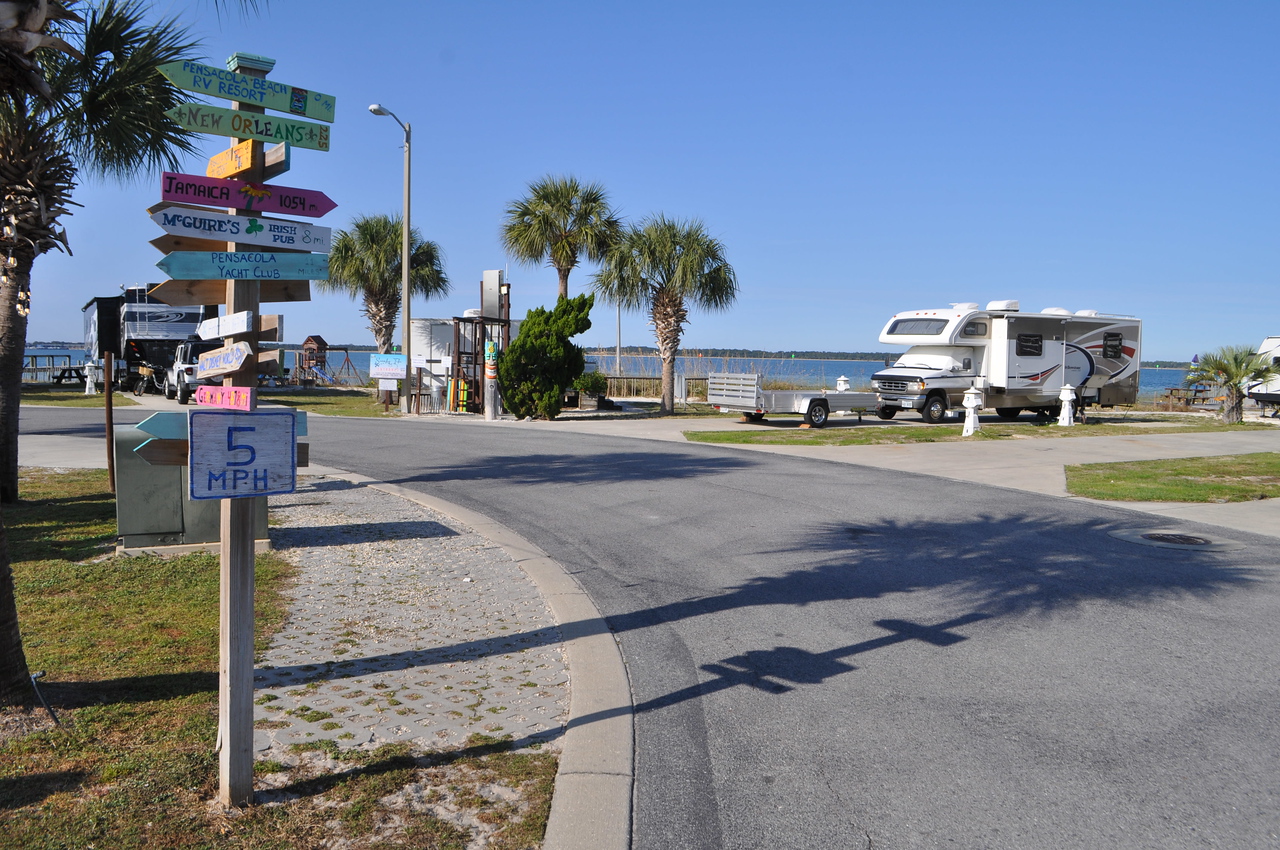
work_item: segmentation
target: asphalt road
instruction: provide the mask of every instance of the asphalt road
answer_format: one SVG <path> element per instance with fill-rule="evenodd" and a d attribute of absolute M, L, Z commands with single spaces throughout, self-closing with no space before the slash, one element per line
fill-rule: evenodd
<path fill-rule="evenodd" d="M 427 492 L 485 513 L 537 543 L 577 576 L 609 620 L 622 645 L 637 709 L 635 848 L 873 848 L 1280 847 L 1280 639 L 1280 610 L 1273 540 L 1232 531 L 1245 549 L 1214 553 L 1151 548 L 1114 539 L 1107 531 L 1156 525 L 1144 514 L 924 476 L 727 449 L 439 421 L 388 422 L 312 419 L 313 460 Z"/>
<path fill-rule="evenodd" d="M 636 707 L 636 783 L 633 839 L 635 848 L 1125 848 L 1280 847 L 1280 610 L 1274 540 L 1231 531 L 1244 548 L 1229 553 L 1157 549 L 1113 539 L 1108 530 L 1178 525 L 1177 521 L 1082 502 L 899 472 L 722 448 L 444 421 L 356 421 L 315 417 L 310 424 L 313 461 L 418 489 L 487 514 L 539 545 L 577 576 L 609 620 L 624 652 Z M 47 428 L 78 434 L 80 411 L 23 413 L 24 434 Z M 1181 528 L 1222 537 L 1222 529 L 1183 524 Z"/>

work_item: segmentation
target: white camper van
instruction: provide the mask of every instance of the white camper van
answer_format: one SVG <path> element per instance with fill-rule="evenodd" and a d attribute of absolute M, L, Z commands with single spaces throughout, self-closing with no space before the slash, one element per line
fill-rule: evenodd
<path fill-rule="evenodd" d="M 1018 300 L 992 301 L 982 310 L 977 303 L 956 303 L 945 309 L 907 311 L 892 317 L 879 336 L 880 343 L 910 346 L 891 366 L 874 374 L 872 384 L 880 396 L 879 417 L 886 420 L 907 407 L 919 411 L 928 423 L 943 422 L 951 408 L 960 409 L 965 391 L 972 388 L 982 392 L 982 408 L 994 408 L 1002 418 L 1015 419 L 1023 410 L 1057 416 L 1062 386 L 1071 385 L 1079 403 L 1111 406 L 1135 402 L 1139 384 L 1141 322 L 1134 317 L 1052 308 L 1036 313 L 1021 312 Z"/>
<path fill-rule="evenodd" d="M 1267 381 L 1254 384 L 1247 387 L 1247 396 L 1264 405 L 1270 404 L 1280 407 L 1280 377 Z M 1280 336 L 1268 336 L 1257 349 L 1257 354 L 1268 356 L 1273 364 L 1280 366 Z"/>

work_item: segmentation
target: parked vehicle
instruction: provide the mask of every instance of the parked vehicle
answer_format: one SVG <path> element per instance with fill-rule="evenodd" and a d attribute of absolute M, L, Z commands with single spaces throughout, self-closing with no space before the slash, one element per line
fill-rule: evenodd
<path fill-rule="evenodd" d="M 878 337 L 881 343 L 911 346 L 889 366 L 873 375 L 872 385 L 880 396 L 879 417 L 888 420 L 905 408 L 919 411 L 928 423 L 942 423 L 950 410 L 961 408 L 965 391 L 973 388 L 981 392 L 981 408 L 993 408 L 1001 418 L 1013 419 L 1026 409 L 1042 416 L 1058 416 L 1063 385 L 1072 386 L 1077 404 L 1108 407 L 1132 403 L 1137 399 L 1140 365 L 1141 322 L 1137 318 L 1083 310 L 1075 312 L 1053 307 L 1037 313 L 1022 313 L 1018 300 L 990 301 L 984 310 L 976 303 L 956 303 L 945 309 L 917 310 L 895 314 Z"/>
<path fill-rule="evenodd" d="M 1275 378 L 1268 381 L 1257 383 L 1247 387 L 1247 396 L 1263 405 L 1274 405 L 1280 408 L 1280 378 Z M 1258 348 L 1257 353 L 1261 355 L 1269 355 L 1272 363 L 1280 367 L 1280 336 L 1268 336 Z"/>
<path fill-rule="evenodd" d="M 115 359 L 115 373 L 112 377 L 117 384 L 141 394 L 149 390 L 161 391 L 178 346 L 196 332 L 199 322 L 216 314 L 217 307 L 173 307 L 149 296 L 144 285 L 125 289 L 122 295 L 94 298 L 84 306 L 85 350 L 88 357 L 96 360 L 109 351 Z"/>
<path fill-rule="evenodd" d="M 708 377 L 708 403 L 720 411 L 739 412 L 752 422 L 760 422 L 769 413 L 803 413 L 805 423 L 814 427 L 823 427 L 833 413 L 875 410 L 877 403 L 876 393 L 817 390 L 783 391 L 765 391 L 762 386 L 762 375 L 750 373 L 710 373 Z"/>
<path fill-rule="evenodd" d="M 221 378 L 200 380 L 197 376 L 199 355 L 221 348 L 224 342 L 220 339 L 204 341 L 194 336 L 178 344 L 173 362 L 166 371 L 162 388 L 166 399 L 176 399 L 179 404 L 187 404 L 199 384 L 221 385 Z"/>

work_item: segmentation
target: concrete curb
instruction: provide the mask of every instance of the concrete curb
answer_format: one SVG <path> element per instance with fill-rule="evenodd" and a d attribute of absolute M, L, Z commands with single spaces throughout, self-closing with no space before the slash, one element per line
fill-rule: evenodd
<path fill-rule="evenodd" d="M 563 635 L 571 683 L 570 709 L 543 850 L 629 850 L 634 774 L 634 740 L 630 686 L 620 649 L 598 609 L 571 574 L 537 547 L 507 527 L 479 513 L 438 498 L 361 475 L 331 468 L 311 467 L 307 474 L 326 474 L 395 495 L 454 518 L 500 547 L 527 573 L 547 601 Z"/>

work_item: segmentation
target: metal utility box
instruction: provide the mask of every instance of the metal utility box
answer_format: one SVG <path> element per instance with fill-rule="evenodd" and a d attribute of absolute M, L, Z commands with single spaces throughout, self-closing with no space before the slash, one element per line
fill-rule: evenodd
<path fill-rule="evenodd" d="M 187 470 L 186 466 L 152 466 L 133 451 L 152 436 L 130 425 L 117 425 L 114 429 L 114 443 L 118 535 L 124 550 L 172 546 L 216 544 L 220 541 L 221 510 L 219 501 L 189 500 Z M 255 538 L 259 543 L 256 548 L 268 548 L 267 499 L 257 497 L 255 508 Z"/>

